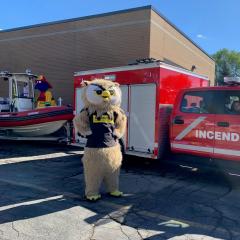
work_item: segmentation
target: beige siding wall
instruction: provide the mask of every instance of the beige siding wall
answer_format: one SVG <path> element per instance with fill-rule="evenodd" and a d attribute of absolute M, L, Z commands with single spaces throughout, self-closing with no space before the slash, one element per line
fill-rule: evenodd
<path fill-rule="evenodd" d="M 86 19 L 75 21 L 50 25 L 35 27 L 7 32 L 0 32 L 0 69 L 16 72 L 25 71 L 26 68 L 30 68 L 34 73 L 44 74 L 54 87 L 53 91 L 56 98 L 61 95 L 65 103 L 73 103 L 73 73 L 77 71 L 118 66 L 125 65 L 138 58 L 149 57 L 150 35 L 150 9 L 142 10 L 105 16 Z M 0 96 L 3 94 L 0 87 Z"/>
<path fill-rule="evenodd" d="M 153 57 L 157 59 L 169 60 L 185 68 L 190 69 L 193 64 L 197 66 L 196 72 L 209 76 L 213 82 L 214 76 L 214 62 L 198 48 L 171 26 L 150 8 L 146 8 L 113 14 L 92 17 L 59 23 L 55 23 L 48 25 L 42 25 L 5 32 L 0 32 L 0 70 L 8 70 L 14 72 L 23 72 L 27 67 L 31 69 L 33 73 L 44 74 L 54 87 L 53 91 L 56 98 L 60 96 L 63 98 L 65 103 L 73 103 L 73 75 L 76 71 L 119 66 L 125 65 L 139 58 Z M 4 95 L 3 88 L 0 88 L 0 96 Z"/>
<path fill-rule="evenodd" d="M 181 34 L 173 27 L 170 25 L 156 13 L 152 9 L 151 14 L 150 53 L 151 57 L 162 60 L 169 60 L 174 63 L 187 69 L 191 69 L 192 65 L 196 65 L 196 69 L 194 72 L 205 75 L 209 77 L 212 85 L 214 84 L 215 64 L 213 60 L 212 60 L 190 41 Z"/>

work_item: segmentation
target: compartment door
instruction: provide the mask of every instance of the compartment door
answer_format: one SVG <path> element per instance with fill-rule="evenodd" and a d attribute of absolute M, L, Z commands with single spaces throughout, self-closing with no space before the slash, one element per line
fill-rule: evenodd
<path fill-rule="evenodd" d="M 147 153 L 153 153 L 154 148 L 155 136 L 155 119 L 156 97 L 156 84 L 141 84 L 137 85 L 130 85 L 130 111 L 129 122 L 129 134 L 128 138 L 129 142 L 129 150 L 137 151 Z"/>
<path fill-rule="evenodd" d="M 83 88 L 77 88 L 76 91 L 76 96 L 75 94 L 76 100 L 75 98 L 76 108 L 76 115 L 78 115 L 83 108 L 84 106 L 81 96 Z M 81 145 L 85 145 L 86 143 L 86 139 L 79 136 L 78 135 L 76 131 L 75 132 L 75 138 L 76 142 L 80 144 Z"/>
<path fill-rule="evenodd" d="M 218 112 L 216 113 L 215 124 L 215 137 L 214 154 L 214 158 L 221 158 L 227 160 L 232 160 L 240 162 L 240 114 L 238 105 L 240 101 L 240 90 L 223 90 L 217 92 L 216 100 L 218 108 Z"/>
<path fill-rule="evenodd" d="M 127 119 L 129 115 L 128 105 L 129 105 L 128 101 L 129 89 L 128 85 L 120 85 L 120 86 L 122 93 L 122 99 L 121 108 L 124 110 L 126 115 L 127 115 Z M 128 133 L 128 129 L 126 129 L 126 132 L 123 138 L 126 146 L 127 148 L 128 140 L 127 142 Z M 129 120 L 128 118 L 127 121 Z"/>
<path fill-rule="evenodd" d="M 184 95 L 181 100 L 179 108 L 174 110 L 171 128 L 172 129 L 171 140 L 171 147 L 172 151 L 176 152 L 180 152 L 192 154 L 202 156 L 209 157 L 213 157 L 214 137 L 214 133 L 215 109 L 214 104 L 215 100 L 215 93 L 211 91 L 196 91 L 188 90 Z"/>

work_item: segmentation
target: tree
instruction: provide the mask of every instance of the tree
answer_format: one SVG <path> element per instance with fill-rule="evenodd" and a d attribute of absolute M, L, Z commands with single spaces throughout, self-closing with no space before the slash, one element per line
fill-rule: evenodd
<path fill-rule="evenodd" d="M 240 52 L 235 51 L 231 51 L 227 49 L 222 49 L 212 55 L 216 63 L 216 83 L 219 85 L 223 85 L 223 81 L 225 76 L 235 77 L 236 76 L 240 77 Z"/>

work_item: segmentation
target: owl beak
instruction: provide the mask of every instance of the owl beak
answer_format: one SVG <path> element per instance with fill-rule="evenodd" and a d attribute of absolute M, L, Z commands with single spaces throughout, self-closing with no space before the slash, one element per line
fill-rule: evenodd
<path fill-rule="evenodd" d="M 102 93 L 103 100 L 105 101 L 109 101 L 110 97 L 111 96 L 109 91 L 108 90 L 104 90 Z"/>

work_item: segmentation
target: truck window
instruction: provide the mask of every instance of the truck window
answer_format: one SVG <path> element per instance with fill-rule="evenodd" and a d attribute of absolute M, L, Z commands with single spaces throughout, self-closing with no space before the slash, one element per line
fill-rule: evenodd
<path fill-rule="evenodd" d="M 225 91 L 225 98 L 224 96 L 225 102 L 225 114 L 240 114 L 240 91 Z"/>
<path fill-rule="evenodd" d="M 216 112 L 217 110 L 216 101 L 214 101 L 214 98 L 216 94 L 212 91 L 194 91 L 192 92 L 187 92 L 183 97 L 180 108 L 181 111 L 187 113 L 197 113 L 202 114 L 200 113 L 212 114 Z"/>

